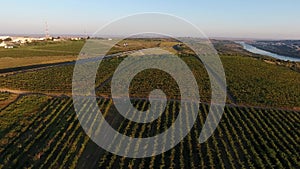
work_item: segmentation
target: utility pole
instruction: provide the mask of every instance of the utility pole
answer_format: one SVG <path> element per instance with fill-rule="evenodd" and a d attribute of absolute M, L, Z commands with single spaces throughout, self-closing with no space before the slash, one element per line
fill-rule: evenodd
<path fill-rule="evenodd" d="M 45 23 L 45 38 L 46 40 L 50 38 L 49 33 L 47 20 Z"/>

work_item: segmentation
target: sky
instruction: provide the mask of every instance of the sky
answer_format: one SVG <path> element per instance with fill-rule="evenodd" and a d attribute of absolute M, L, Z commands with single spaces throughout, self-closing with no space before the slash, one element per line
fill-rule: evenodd
<path fill-rule="evenodd" d="M 296 0 L 192 0 L 188 1 L 178 0 L 153 0 L 149 1 L 135 0 L 92 0 L 88 1 L 72 0 L 59 0 L 37 1 L 29 0 L 25 1 L 9 0 L 1 0 L 0 27 L 0 34 L 45 34 L 45 23 L 47 22 L 50 35 L 59 34 L 92 34 L 106 24 L 119 18 L 133 14 L 147 12 L 161 12 L 181 17 L 194 24 L 199 28 L 209 37 L 268 39 L 300 39 L 300 1 Z"/>

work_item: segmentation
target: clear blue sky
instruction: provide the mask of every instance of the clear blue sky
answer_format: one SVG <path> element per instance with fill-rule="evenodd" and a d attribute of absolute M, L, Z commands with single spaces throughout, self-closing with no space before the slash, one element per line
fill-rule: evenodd
<path fill-rule="evenodd" d="M 112 20 L 131 14 L 143 12 L 160 12 L 172 14 L 186 19 L 199 27 L 206 34 L 211 37 L 230 37 L 253 38 L 292 39 L 300 39 L 300 1 L 296 0 L 201 0 L 193 0 L 187 1 L 179 0 L 153 0 L 149 1 L 143 0 L 94 0 L 90 1 L 70 0 L 61 0 L 35 1 L 29 0 L 25 1 L 9 0 L 2 0 L 1 5 L 0 34 L 16 33 L 17 34 L 43 34 L 45 27 L 45 21 L 48 22 L 50 34 L 83 34 L 85 31 L 90 34 L 94 33 L 100 27 Z"/>

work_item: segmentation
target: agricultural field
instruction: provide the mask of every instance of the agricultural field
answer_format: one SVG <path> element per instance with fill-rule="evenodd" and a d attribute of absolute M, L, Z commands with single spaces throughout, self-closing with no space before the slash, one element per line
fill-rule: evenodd
<path fill-rule="evenodd" d="M 39 57 L 44 56 L 42 57 L 53 56 L 64 56 L 71 55 L 75 56 L 78 55 L 85 42 L 84 40 L 77 41 L 73 41 L 69 40 L 67 41 L 55 42 L 49 41 L 43 42 L 39 42 L 26 44 L 16 48 L 10 49 L 0 48 L 0 58 L 4 58 L 7 57 L 11 58 L 30 57 Z"/>
<path fill-rule="evenodd" d="M 221 56 L 227 80 L 228 94 L 231 98 L 227 98 L 227 102 L 242 105 L 261 106 L 296 109 L 300 107 L 300 79 L 300 74 L 286 67 L 269 64 L 261 60 L 249 57 L 235 56 Z M 73 70 L 74 65 L 68 65 L 64 66 L 58 66 L 40 70 L 14 74 L 0 77 L 0 81 L 1 87 L 37 92 L 56 93 L 71 94 Z M 130 86 L 131 97 L 147 97 L 151 89 L 162 87 L 162 89 L 168 93 L 170 98 L 176 98 L 180 97 L 177 85 L 173 79 L 167 74 L 157 70 L 150 70 L 139 73 L 133 80 Z M 99 67 L 95 85 L 98 96 L 110 96 L 110 81 L 114 71 L 121 62 L 123 58 L 113 58 L 103 61 Z M 196 58 L 189 56 L 181 55 L 181 59 L 185 61 L 194 74 L 198 83 L 199 91 L 202 101 L 206 102 L 210 102 L 210 86 L 208 76 L 203 66 Z"/>
<path fill-rule="evenodd" d="M 114 155 L 96 146 L 83 131 L 78 121 L 72 105 L 72 100 L 68 98 L 47 98 L 39 96 L 27 96 L 1 112 L 1 119 L 12 119 L 6 124 L 1 126 L 0 168 L 7 168 L 129 168 L 142 168 L 146 167 L 153 168 L 161 167 L 172 168 L 245 168 L 251 167 L 256 168 L 296 168 L 300 166 L 298 152 L 300 147 L 297 141 L 300 135 L 299 131 L 300 117 L 298 112 L 272 109 L 262 109 L 227 106 L 219 126 L 210 139 L 202 145 L 198 143 L 199 133 L 208 112 L 208 106 L 204 104 L 199 105 L 198 118 L 191 131 L 176 147 L 160 155 L 142 159 L 132 159 Z M 168 102 L 167 107 L 161 117 L 150 123 L 141 124 L 128 121 L 118 115 L 110 99 L 103 99 L 99 98 L 98 102 L 100 109 L 108 122 L 119 132 L 129 136 L 140 137 L 147 137 L 161 132 L 167 129 L 176 118 L 176 110 L 180 104 L 175 101 Z M 137 99 L 132 101 L 137 108 L 141 110 L 147 109 L 147 102 Z M 33 101 L 38 105 L 33 107 L 21 108 L 25 104 Z M 160 103 L 156 101 L 155 110 L 161 110 Z M 86 113 L 86 119 L 91 121 L 95 118 Z M 138 116 L 137 111 L 128 111 L 134 116 Z M 22 119 L 22 123 L 15 123 L 17 118 Z M 184 105 L 185 109 L 189 109 L 189 105 Z M 187 122 L 182 120 L 183 125 Z M 91 107 L 86 107 L 87 111 Z M 14 107 L 14 111 L 10 110 Z"/>
<path fill-rule="evenodd" d="M 162 154 L 147 158 L 137 159 L 118 156 L 108 152 L 98 146 L 89 138 L 80 125 L 74 107 L 72 97 L 72 79 L 74 67 L 74 63 L 69 63 L 19 71 L 0 75 L 0 168 L 146 168 L 290 168 L 299 168 L 300 134 L 300 73 L 287 67 L 268 63 L 256 55 L 243 51 L 238 45 L 228 41 L 212 41 L 217 47 L 224 67 L 227 80 L 227 104 L 219 125 L 214 133 L 205 143 L 199 144 L 198 140 L 203 125 L 208 114 L 211 89 L 207 72 L 191 51 L 183 46 L 178 46 L 178 42 L 171 39 L 128 39 L 118 43 L 109 53 L 120 57 L 111 57 L 104 60 L 100 63 L 95 82 L 95 86 L 98 105 L 107 122 L 117 131 L 125 135 L 140 138 L 153 136 L 167 130 L 173 123 L 178 115 L 179 107 L 182 103 L 186 110 L 192 111 L 191 105 L 179 102 L 180 92 L 176 82 L 167 73 L 153 69 L 142 71 L 135 76 L 129 87 L 131 101 L 136 110 L 130 110 L 126 113 L 136 117 L 141 117 L 137 110 L 147 110 L 150 106 L 148 99 L 149 92 L 157 88 L 162 89 L 166 94 L 168 99 L 165 111 L 160 101 L 156 100 L 152 105 L 156 111 L 164 112 L 159 118 L 149 123 L 137 123 L 126 119 L 118 113 L 111 98 L 111 81 L 114 71 L 127 55 L 122 52 L 147 48 L 160 47 L 178 55 L 190 68 L 198 84 L 201 101 L 196 122 L 191 131 L 177 146 Z M 83 41 L 70 41 L 63 43 L 32 44 L 25 47 L 31 50 L 43 51 L 45 55 L 26 56 L 26 51 L 23 58 L 60 57 L 65 58 L 70 54 L 75 56 L 83 45 Z M 98 118 L 88 113 L 91 108 L 86 100 L 82 100 L 85 120 L 92 123 Z M 122 140 L 109 140 L 117 152 Z M 179 122 L 185 126 L 189 119 Z M 124 42 L 129 43 L 130 47 L 123 47 Z M 102 123 L 92 125 L 102 128 Z M 181 131 L 170 136 L 182 135 Z M 53 51 L 57 56 L 46 54 Z M 21 46 L 15 52 L 20 54 Z M 165 55 L 158 55 L 162 60 Z M 150 57 L 147 59 L 157 59 L 157 57 Z M 178 72 L 183 68 L 177 66 Z M 154 147 L 160 147 L 158 142 Z M 138 63 L 133 66 L 137 69 Z"/>
<path fill-rule="evenodd" d="M 19 67 L 34 65 L 42 65 L 46 64 L 55 63 L 66 62 L 76 60 L 76 56 L 63 56 L 65 57 L 57 56 L 43 56 L 37 57 L 26 57 L 16 58 L 8 57 L 0 58 L 0 69 L 5 69 Z"/>
<path fill-rule="evenodd" d="M 76 60 L 78 55 L 83 47 L 86 40 L 80 40 L 76 41 L 70 40 L 55 42 L 51 41 L 30 43 L 11 49 L 0 48 L 0 70 L 10 68 L 27 66 L 34 65 L 40 65 L 52 63 L 56 63 L 72 61 Z M 111 54 L 123 52 L 133 50 L 138 50 L 147 48 L 158 47 L 168 50 L 171 52 L 177 52 L 171 47 L 178 43 L 171 39 L 166 40 L 162 39 L 156 39 L 150 40 L 144 39 L 138 38 L 140 39 L 129 39 L 123 40 L 117 43 L 107 54 Z M 125 42 L 129 45 L 125 47 L 123 45 Z"/>
<path fill-rule="evenodd" d="M 81 40 L 82 41 L 73 41 L 51 42 L 38 42 L 31 44 L 26 44 L 21 46 L 17 48 L 9 49 L 0 48 L 0 69 L 4 69 L 9 68 L 26 66 L 33 65 L 53 63 L 72 61 L 76 60 L 77 57 L 80 51 L 83 46 L 85 41 Z"/>
<path fill-rule="evenodd" d="M 17 99 L 18 95 L 17 94 L 13 94 L 8 92 L 1 92 L 0 90 L 0 110 L 4 108 L 5 107 L 14 100 Z"/>
<path fill-rule="evenodd" d="M 221 57 L 226 74 L 228 88 L 230 92 L 231 92 L 237 103 L 242 104 L 248 105 L 255 102 L 255 105 L 263 106 L 278 107 L 286 107 L 295 108 L 300 107 L 300 73 L 292 70 L 286 67 L 266 63 L 262 61 L 247 57 L 222 56 Z"/>

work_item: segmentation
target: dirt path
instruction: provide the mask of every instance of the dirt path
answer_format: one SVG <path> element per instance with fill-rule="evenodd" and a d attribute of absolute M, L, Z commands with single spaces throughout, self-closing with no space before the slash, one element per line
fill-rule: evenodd
<path fill-rule="evenodd" d="M 31 92 L 20 90 L 12 89 L 4 88 L 0 88 L 0 92 L 7 92 L 17 94 L 26 94 Z"/>
<path fill-rule="evenodd" d="M 21 97 L 27 95 L 31 95 L 35 94 L 40 95 L 44 95 L 52 97 L 72 97 L 72 95 L 71 93 L 65 94 L 67 93 L 50 93 L 36 92 L 20 90 L 4 88 L 0 88 L 0 92 L 7 92 L 19 95 L 14 99 L 16 100 L 11 101 L 8 105 L 16 101 Z M 286 111 L 299 111 L 299 108 L 281 108 L 265 106 L 259 106 L 247 105 L 231 103 L 227 103 L 226 106 L 233 107 L 246 108 L 265 109 L 272 109 Z M 145 97 L 131 97 L 131 99 L 136 100 L 149 100 L 149 98 Z M 96 96 L 99 98 L 112 99 L 110 96 Z M 181 101 L 183 100 L 177 99 L 168 99 L 168 101 Z M 209 105 L 212 103 L 204 102 L 198 102 L 200 103 Z M 163 100 L 160 98 L 155 98 L 152 100 Z M 123 98 L 116 98 L 121 100 Z M 107 83 L 108 81 L 104 82 Z M 7 107 L 6 105 L 5 107 Z M 184 103 L 184 100 L 183 101 Z"/>
<path fill-rule="evenodd" d="M 34 94 L 41 95 L 45 95 L 53 97 L 71 97 L 71 94 L 61 93 L 53 93 L 39 92 L 29 91 L 16 89 L 0 88 L 0 92 L 5 92 L 21 95 L 30 95 Z"/>
<path fill-rule="evenodd" d="M 35 51 L 48 52 L 61 52 L 70 54 L 74 54 L 74 52 L 67 51 L 57 50 L 51 50 L 47 49 L 49 50 L 45 49 L 32 48 L 27 50 Z"/>
<path fill-rule="evenodd" d="M 10 105 L 14 103 L 20 99 L 21 97 L 29 95 L 40 95 L 54 97 L 72 97 L 72 94 L 58 93 L 50 93 L 36 92 L 21 90 L 16 89 L 0 88 L 0 92 L 6 92 L 10 93 L 14 95 L 11 99 L 6 101 L 4 105 L 4 102 L 0 108 L 0 111 L 4 110 L 6 108 Z"/>

